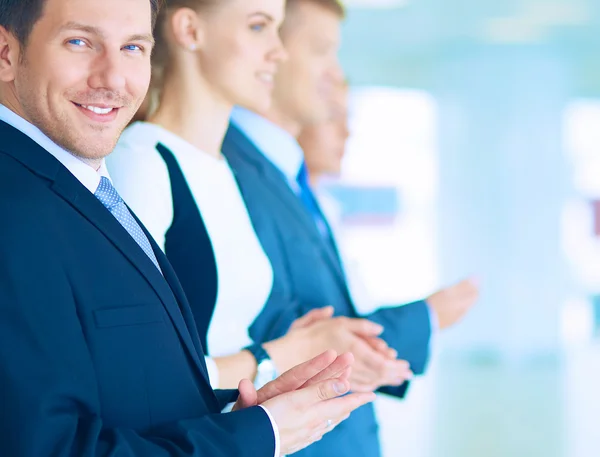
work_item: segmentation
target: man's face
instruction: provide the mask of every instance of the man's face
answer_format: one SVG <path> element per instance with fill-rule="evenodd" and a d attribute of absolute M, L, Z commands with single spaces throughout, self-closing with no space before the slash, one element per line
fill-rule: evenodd
<path fill-rule="evenodd" d="M 288 60 L 281 64 L 275 79 L 273 106 L 282 115 L 304 126 L 309 124 L 321 122 L 329 118 L 331 91 L 342 77 L 337 55 L 341 40 L 341 18 L 333 12 L 311 2 L 301 2 L 288 11 L 282 33 L 283 42 L 289 56 Z"/>
<path fill-rule="evenodd" d="M 317 176 L 325 174 L 336 176 L 340 174 L 347 141 L 349 134 L 347 106 L 336 105 L 334 112 L 331 118 L 325 122 L 309 126 L 302 130 L 298 140 L 304 152 L 305 161 L 310 174 Z"/>
<path fill-rule="evenodd" d="M 149 85 L 151 72 L 150 61 L 152 46 L 151 8 L 149 0 L 46 0 L 43 15 L 34 27 L 25 48 L 20 49 L 14 37 L 9 37 L 10 47 L 19 51 L 10 53 L 9 59 L 3 59 L 3 69 L 0 75 L 0 101 L 36 126 L 59 145 L 89 163 L 96 163 L 112 151 L 121 133 L 143 100 Z"/>

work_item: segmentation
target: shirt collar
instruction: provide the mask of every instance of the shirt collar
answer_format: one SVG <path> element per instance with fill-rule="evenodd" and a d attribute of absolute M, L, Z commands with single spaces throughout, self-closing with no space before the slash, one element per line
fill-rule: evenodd
<path fill-rule="evenodd" d="M 298 175 L 304 160 L 303 152 L 296 139 L 288 132 L 282 128 L 260 115 L 241 107 L 235 107 L 233 111 L 231 120 L 254 144 L 263 154 L 266 158 L 274 164 L 286 177 L 292 185 L 296 184 Z"/>
<path fill-rule="evenodd" d="M 63 164 L 90 192 L 95 193 L 100 182 L 102 176 L 106 177 L 110 179 L 104 160 L 102 162 L 100 169 L 97 171 L 55 143 L 39 129 L 0 103 L 0 120 L 10 125 L 29 137 Z"/>

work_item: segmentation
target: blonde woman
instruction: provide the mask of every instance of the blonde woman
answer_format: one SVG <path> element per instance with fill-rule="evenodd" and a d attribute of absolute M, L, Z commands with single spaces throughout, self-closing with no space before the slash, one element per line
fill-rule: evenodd
<path fill-rule="evenodd" d="M 354 391 L 371 391 L 381 385 L 400 384 L 411 375 L 408 365 L 395 359 L 395 353 L 376 337 L 384 330 L 378 325 L 362 319 L 331 318 L 332 310 L 324 307 L 298 319 L 293 297 L 285 290 L 273 290 L 273 271 L 257 238 L 233 173 L 220 150 L 233 106 L 237 104 L 263 109 L 269 106 L 275 73 L 279 63 L 287 57 L 278 33 L 285 11 L 284 0 L 171 0 L 158 19 L 154 60 L 154 87 L 158 94 L 158 106 L 145 122 L 136 122 L 126 130 L 109 162 L 109 168 L 117 189 L 151 233 L 174 267 L 191 304 L 201 339 L 207 352 L 211 383 L 216 388 L 235 388 L 242 378 L 251 378 L 258 387 L 271 380 L 278 374 L 329 348 L 342 352 L 369 352 L 373 367 L 359 368 L 351 380 Z"/>

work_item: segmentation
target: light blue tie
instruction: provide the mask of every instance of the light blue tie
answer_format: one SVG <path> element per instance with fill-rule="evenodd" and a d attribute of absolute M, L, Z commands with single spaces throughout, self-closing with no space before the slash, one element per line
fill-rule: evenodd
<path fill-rule="evenodd" d="M 128 209 L 116 190 L 112 185 L 109 179 L 105 177 L 101 177 L 100 183 L 94 195 L 111 213 L 126 230 L 160 271 L 162 272 L 148 239 L 143 231 Z"/>

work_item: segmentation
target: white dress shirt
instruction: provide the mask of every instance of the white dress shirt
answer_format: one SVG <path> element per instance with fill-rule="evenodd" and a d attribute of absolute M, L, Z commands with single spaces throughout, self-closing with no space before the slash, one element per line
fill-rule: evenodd
<path fill-rule="evenodd" d="M 97 171 L 84 162 L 55 143 L 39 129 L 6 107 L 0 104 L 0 119 L 25 134 L 62 163 L 91 193 L 95 193 L 100 183 L 101 176 L 110 179 L 104 160 Z"/>
<path fill-rule="evenodd" d="M 97 171 L 55 143 L 39 129 L 6 107 L 0 104 L 0 120 L 5 122 L 25 134 L 47 151 L 63 164 L 93 195 L 100 184 L 101 177 L 110 177 L 104 160 Z M 275 457 L 280 457 L 280 437 L 278 427 L 271 414 L 265 407 L 261 406 L 269 418 L 273 428 L 275 439 Z"/>

